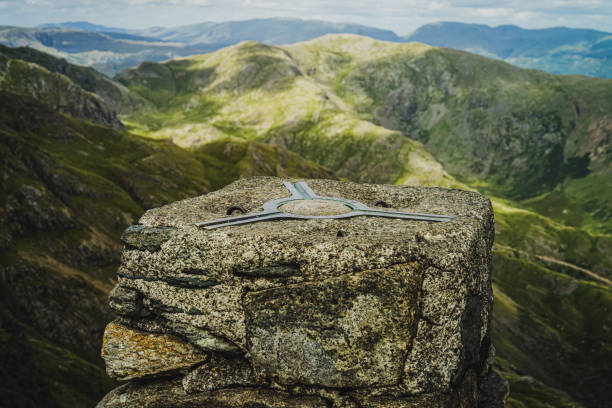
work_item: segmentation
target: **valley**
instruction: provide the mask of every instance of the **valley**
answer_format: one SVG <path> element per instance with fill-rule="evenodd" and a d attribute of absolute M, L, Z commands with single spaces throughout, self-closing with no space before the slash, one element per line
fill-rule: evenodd
<path fill-rule="evenodd" d="M 103 326 L 112 317 L 105 303 L 119 260 L 121 230 L 136 221 L 145 209 L 212 191 L 240 177 L 259 175 L 302 178 L 338 178 L 360 182 L 437 186 L 478 190 L 492 197 L 496 220 L 493 284 L 495 297 L 493 342 L 497 350 L 496 368 L 510 383 L 509 407 L 597 407 L 612 397 L 606 379 L 612 377 L 612 369 L 606 362 L 612 358 L 612 225 L 611 188 L 612 80 L 551 75 L 462 52 L 423 45 L 383 42 L 355 35 L 328 35 L 311 41 L 279 47 L 249 41 L 210 53 L 175 59 L 162 63 L 146 62 L 110 78 L 32 50 L 0 48 L 0 151 L 2 156 L 0 270 L 3 290 L 0 341 L 28 358 L 10 363 L 0 394 L 48 406 L 90 405 L 112 386 L 103 372 L 98 354 Z M 42 372 L 39 396 L 22 391 L 34 371 Z M 85 375 L 91 380 L 84 386 L 75 379 Z"/>

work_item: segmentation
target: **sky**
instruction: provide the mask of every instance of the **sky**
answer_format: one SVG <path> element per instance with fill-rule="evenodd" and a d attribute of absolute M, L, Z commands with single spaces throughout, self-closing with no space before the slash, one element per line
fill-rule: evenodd
<path fill-rule="evenodd" d="M 356 23 L 392 30 L 401 35 L 407 35 L 424 24 L 441 21 L 456 21 L 492 25 L 512 24 L 527 28 L 538 28 L 562 26 L 612 31 L 612 0 L 503 0 L 497 1 L 467 0 L 213 0 L 27 0 L 0 0 L 0 25 L 33 26 L 48 23 L 71 21 L 86 21 L 107 26 L 125 28 L 143 28 L 162 25 L 167 27 L 211 21 L 215 22 L 245 20 L 254 18 L 285 17 Z"/>

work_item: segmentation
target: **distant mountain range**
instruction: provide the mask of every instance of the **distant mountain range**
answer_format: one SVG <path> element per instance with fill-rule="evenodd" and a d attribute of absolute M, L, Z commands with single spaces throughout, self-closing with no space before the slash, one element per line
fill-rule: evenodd
<path fill-rule="evenodd" d="M 147 60 L 159 61 L 184 56 L 209 52 L 220 47 L 207 45 L 195 46 L 190 46 L 180 43 L 167 42 L 157 39 L 141 37 L 134 34 L 76 30 L 64 28 L 32 28 L 10 27 L 0 27 L 0 43 L 12 47 L 30 47 L 57 57 L 63 58 L 72 63 L 91 67 L 109 76 L 113 76 L 118 72 L 137 65 L 141 62 Z"/>
<path fill-rule="evenodd" d="M 74 30 L 88 31 L 92 32 L 121 33 L 129 33 L 134 30 L 115 27 L 109 27 L 88 22 L 84 21 L 77 22 L 72 22 L 52 23 L 40 25 L 39 28 L 64 28 Z"/>
<path fill-rule="evenodd" d="M 290 44 L 310 40 L 328 34 L 357 34 L 384 41 L 401 42 L 401 38 L 391 31 L 355 24 L 332 23 L 323 21 L 277 18 L 257 19 L 244 21 L 217 23 L 206 23 L 189 25 L 167 29 L 155 28 L 137 31 L 140 35 L 189 44 L 234 44 L 244 41 L 256 41 L 272 45 Z"/>
<path fill-rule="evenodd" d="M 521 67 L 538 69 L 557 74 L 580 74 L 597 77 L 612 78 L 612 34 L 600 31 L 568 28 L 557 28 L 529 30 L 513 26 L 490 27 L 485 25 L 445 22 L 425 25 L 410 35 L 401 38 L 392 31 L 354 24 L 345 24 L 311 20 L 272 18 L 219 23 L 207 22 L 170 28 L 156 27 L 141 30 L 110 27 L 84 22 L 71 22 L 47 24 L 34 28 L 10 27 L 0 27 L 0 43 L 13 47 L 28 46 L 64 58 L 73 63 L 90 66 L 110 76 L 145 61 L 158 61 L 209 52 L 244 41 L 252 40 L 271 45 L 290 44 L 309 40 L 328 34 L 357 34 L 383 41 L 398 42 L 422 42 L 429 45 L 459 49 L 508 62 Z"/>
<path fill-rule="evenodd" d="M 581 74 L 590 76 L 612 78 L 612 33 L 583 29 L 577 29 L 562 27 L 529 30 L 510 25 L 491 27 L 486 25 L 443 22 L 423 26 L 404 39 L 408 41 L 418 41 L 434 46 L 453 48 L 503 60 L 521 67 L 538 69 L 557 74 Z"/>

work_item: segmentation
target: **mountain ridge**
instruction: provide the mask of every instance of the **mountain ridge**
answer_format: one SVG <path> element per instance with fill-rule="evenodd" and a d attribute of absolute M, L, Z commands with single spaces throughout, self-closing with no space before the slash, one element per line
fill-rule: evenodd
<path fill-rule="evenodd" d="M 41 28 L 65 28 L 85 31 L 104 32 L 106 33 L 110 32 L 121 33 L 129 34 L 132 30 L 123 28 L 114 27 L 110 27 L 102 25 L 91 23 L 87 21 L 66 21 L 68 22 L 52 23 L 48 23 L 37 26 Z"/>
<path fill-rule="evenodd" d="M 146 60 L 157 61 L 212 51 L 247 40 L 255 40 L 271 45 L 290 44 L 309 40 L 326 34 L 349 33 L 365 35 L 375 39 L 395 42 L 418 41 L 432 45 L 455 48 L 506 61 L 521 67 L 538 69 L 557 74 L 580 74 L 596 77 L 612 77 L 610 61 L 612 57 L 611 34 L 602 31 L 561 27 L 538 29 L 525 29 L 511 25 L 492 27 L 482 24 L 441 22 L 424 25 L 407 36 L 398 36 L 393 31 L 362 25 L 290 18 L 270 18 L 222 22 L 206 22 L 174 27 L 154 27 L 142 29 L 127 29 L 102 26 L 86 22 L 73 22 L 46 24 L 35 28 L 4 27 L 0 32 L 0 43 L 12 46 L 30 46 L 68 59 L 72 62 L 91 66 L 111 76 Z M 82 45 L 79 51 L 63 46 L 63 41 Z"/>
<path fill-rule="evenodd" d="M 90 67 L 84 67 L 72 64 L 63 59 L 59 59 L 41 51 L 27 47 L 21 47 L 13 48 L 0 45 L 0 54 L 11 58 L 37 64 L 50 71 L 67 77 L 84 90 L 95 94 L 101 97 L 108 106 L 113 106 L 114 109 L 124 112 L 129 112 L 133 110 L 146 110 L 148 102 L 132 93 L 120 84 L 114 81 Z"/>
<path fill-rule="evenodd" d="M 495 26 L 454 22 L 439 22 L 422 26 L 403 39 L 407 41 L 419 41 L 435 46 L 459 49 L 490 57 L 497 58 L 521 67 L 539 69 L 556 74 L 581 74 L 596 77 L 612 78 L 612 71 L 609 67 L 612 56 L 612 33 L 589 29 L 580 29 L 564 27 L 554 27 L 539 29 L 526 29 L 511 25 Z"/>
<path fill-rule="evenodd" d="M 608 164 L 612 155 L 605 133 L 612 124 L 606 113 L 612 107 L 607 96 L 612 90 L 612 80 L 575 77 L 561 77 L 518 67 L 455 50 L 434 48 L 420 44 L 387 43 L 352 35 L 329 35 L 308 42 L 282 47 L 243 43 L 213 53 L 157 64 L 148 63 L 122 73 L 116 79 L 134 92 L 158 104 L 157 110 L 142 114 L 128 115 L 124 119 L 132 130 L 155 138 L 171 138 L 184 146 L 221 135 L 234 134 L 280 144 L 309 158 L 320 161 L 342 176 L 358 173 L 363 181 L 394 182 L 402 178 L 403 157 L 402 149 L 418 148 L 414 141 L 422 143 L 458 180 L 468 184 L 476 181 L 492 195 L 524 201 L 529 208 L 542 208 L 547 196 L 566 203 L 569 211 L 566 221 L 573 225 L 597 225 L 610 232 L 607 197 L 591 197 L 590 210 L 580 207 L 579 198 L 610 177 Z M 350 148 L 342 138 L 351 134 L 373 146 L 384 138 L 395 147 L 388 153 L 377 151 L 386 161 L 367 159 L 359 154 L 367 150 Z M 320 147 L 335 139 L 333 156 Z M 367 174 L 387 174 L 391 179 L 367 179 Z M 388 163 L 387 171 L 371 171 L 369 164 L 380 170 L 381 163 Z M 259 105 L 252 104 L 256 98 L 263 100 Z"/>
<path fill-rule="evenodd" d="M 484 180 L 470 167 L 462 173 L 429 141 L 449 134 L 447 149 L 467 154 L 459 139 L 471 137 L 474 147 L 490 134 L 510 142 L 527 130 L 537 136 L 551 124 L 575 122 L 576 139 L 594 158 L 582 161 L 582 149 L 569 149 L 564 189 L 581 182 L 601 196 L 610 180 L 605 170 L 608 160 L 606 108 L 610 81 L 547 75 L 464 53 L 417 44 L 380 43 L 360 36 L 333 36 L 283 48 L 249 42 L 210 54 L 160 63 L 146 63 L 117 77 L 133 93 L 149 100 L 153 107 L 121 115 L 131 133 L 75 119 L 25 95 L 5 94 L 0 99 L 0 153 L 7 164 L 0 179 L 0 232 L 0 274 L 7 313 L 0 315 L 8 344 L 22 345 L 41 360 L 12 365 L 11 377 L 24 378 L 39 370 L 52 397 L 66 407 L 76 404 L 67 398 L 74 386 L 82 388 L 79 398 L 92 402 L 105 386 L 98 365 L 88 371 L 78 362 L 84 352 L 69 350 L 75 358 L 56 352 L 74 362 L 63 372 L 56 371 L 60 360 L 50 350 L 65 349 L 67 342 L 94 353 L 98 346 L 94 338 L 107 316 L 96 306 L 115 271 L 121 228 L 134 221 L 143 209 L 212 190 L 244 175 L 267 174 L 302 177 L 334 177 L 322 164 L 330 164 L 347 179 L 441 186 L 503 192 L 496 179 Z M 496 220 L 493 285 L 495 298 L 493 342 L 498 351 L 494 366 L 511 384 L 508 407 L 543 406 L 600 406 L 611 397 L 608 385 L 612 318 L 612 291 L 607 285 L 569 264 L 608 278 L 612 259 L 612 236 L 600 231 L 607 221 L 602 215 L 590 215 L 606 206 L 573 192 L 580 205 L 573 209 L 562 202 L 564 191 L 557 185 L 551 192 L 539 186 L 541 195 L 522 201 L 492 194 Z M 516 116 L 517 132 L 502 132 L 506 122 L 489 119 L 520 108 L 544 115 Z M 47 320 L 59 327 L 80 316 L 79 312 L 94 314 L 84 320 L 99 322 L 85 330 L 52 330 Z M 458 120 L 466 129 L 444 127 L 431 131 L 437 124 Z M 591 98 L 574 105 L 573 86 Z M 537 148 L 518 149 L 528 163 Z M 82 303 L 92 306 L 85 311 L 61 306 Z M 39 308 L 31 306 L 38 297 L 52 302 Z M 554 131 L 543 142 L 566 143 L 567 138 L 554 139 Z M 70 377 L 97 379 L 83 385 Z M 169 141 L 152 139 L 174 139 L 186 147 L 182 150 Z M 320 162 L 303 161 L 291 150 Z M 512 175 L 522 168 L 518 165 L 506 167 Z M 592 218 L 594 229 L 577 217 Z M 31 75 L 44 77 L 44 69 L 35 69 Z M 42 361 L 49 362 L 44 371 L 36 366 Z M 565 92 L 562 103 L 550 103 Z M 1 384 L 23 385 L 9 379 Z M 541 214 L 549 206 L 550 218 Z M 484 156 L 474 155 L 475 164 Z"/>
<path fill-rule="evenodd" d="M 289 18 L 263 18 L 240 21 L 231 21 L 218 23 L 208 22 L 168 28 L 159 30 L 160 28 L 139 30 L 137 32 L 144 35 L 152 34 L 156 37 L 166 40 L 173 40 L 191 44 L 206 43 L 230 45 L 249 40 L 275 45 L 300 42 L 328 34 L 340 33 L 365 35 L 376 39 L 398 42 L 402 39 L 392 31 L 353 23 L 334 23 L 321 20 L 312 20 Z"/>
<path fill-rule="evenodd" d="M 7 58 L 0 48 L 0 90 L 23 94 L 45 102 L 62 112 L 78 118 L 88 119 L 100 124 L 109 126 L 118 129 L 123 129 L 123 125 L 117 117 L 117 113 L 106 104 L 99 96 L 84 90 L 64 75 L 49 71 L 41 66 L 18 59 Z"/>

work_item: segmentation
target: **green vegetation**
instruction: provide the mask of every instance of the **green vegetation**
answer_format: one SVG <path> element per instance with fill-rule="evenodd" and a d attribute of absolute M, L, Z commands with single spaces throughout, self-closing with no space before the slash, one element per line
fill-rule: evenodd
<path fill-rule="evenodd" d="M 508 362 L 506 376 L 513 379 L 518 373 L 531 376 L 548 386 L 571 394 L 573 399 L 587 406 L 601 406 L 603 396 L 609 392 L 606 382 L 593 380 L 597 378 L 610 378 L 612 371 L 605 362 L 612 358 L 612 341 L 609 333 L 612 322 L 612 296 L 611 287 L 605 284 L 592 282 L 553 271 L 535 260 L 523 256 L 512 249 L 496 249 L 494 259 L 494 276 L 493 280 L 495 292 L 493 341 L 497 349 L 498 358 Z M 523 399 L 527 383 L 515 394 L 511 389 L 511 396 L 531 407 L 529 399 Z M 552 399 L 543 401 L 555 406 Z"/>
<path fill-rule="evenodd" d="M 77 85 L 86 91 L 94 93 L 102 98 L 107 105 L 111 106 L 115 109 L 129 112 L 135 110 L 140 110 L 147 109 L 148 105 L 147 101 L 130 92 L 124 87 L 91 68 L 71 64 L 62 59 L 56 58 L 50 55 L 32 48 L 24 47 L 12 48 L 0 45 L 0 54 L 10 58 L 34 63 L 52 72 L 64 75 Z"/>
<path fill-rule="evenodd" d="M 93 406 L 113 384 L 106 378 L 99 355 L 103 327 L 113 318 L 107 306 L 108 292 L 113 284 L 121 248 L 118 237 L 127 226 L 136 222 L 146 209 L 204 193 L 241 177 L 260 175 L 273 175 L 285 177 L 334 177 L 330 171 L 282 148 L 236 139 L 229 139 L 202 146 L 193 152 L 186 151 L 167 141 L 152 141 L 90 122 L 61 115 L 50 107 L 25 95 L 0 92 L 0 156 L 3 163 L 3 177 L 0 182 L 0 244 L 1 308 L 7 315 L 0 322 L 0 339 L 4 350 L 23 353 L 27 358 L 7 368 L 7 377 L 0 390 L 4 402 L 15 405 L 28 404 L 40 406 Z M 33 383 L 41 391 L 32 395 L 23 390 Z M 3 356 L 3 361 L 13 361 L 10 356 Z"/>
<path fill-rule="evenodd" d="M 218 138 L 235 137 L 259 140 L 284 146 L 300 155 L 329 167 L 342 177 L 374 182 L 404 182 L 415 175 L 406 158 L 415 153 L 428 161 L 427 168 L 441 165 L 462 183 L 473 185 L 487 193 L 521 202 L 522 206 L 539 211 L 546 207 L 544 214 L 566 224 L 601 233 L 612 232 L 612 200 L 605 194 L 593 194 L 601 185 L 611 183 L 610 166 L 611 155 L 606 142 L 612 123 L 607 112 L 612 111 L 612 80 L 555 76 L 541 72 L 520 69 L 504 63 L 453 50 L 432 48 L 421 44 L 385 43 L 358 36 L 324 36 L 309 42 L 278 48 L 255 43 L 244 43 L 209 54 L 159 64 L 147 63 L 116 77 L 128 88 L 155 103 L 157 111 L 123 115 L 129 129 L 154 138 L 170 138 L 183 147 L 189 147 Z"/>
<path fill-rule="evenodd" d="M 105 298 L 118 262 L 118 237 L 124 227 L 135 222 L 145 209 L 219 188 L 237 178 L 259 174 L 302 177 L 341 177 L 355 181 L 472 188 L 494 196 L 496 231 L 493 280 L 495 296 L 493 341 L 498 351 L 497 368 L 511 384 L 510 407 L 599 406 L 611 398 L 610 379 L 612 308 L 612 188 L 610 141 L 612 102 L 612 81 L 577 77 L 557 77 L 460 52 L 413 44 L 384 43 L 357 36 L 327 36 L 313 41 L 280 48 L 247 42 L 212 53 L 160 63 L 144 63 L 115 77 L 124 95 L 147 101 L 132 110 L 114 103 L 130 133 L 91 123 L 93 116 L 76 119 L 58 114 L 54 99 L 35 92 L 35 84 L 55 84 L 53 88 L 78 87 L 66 77 L 0 55 L 0 85 L 21 95 L 4 93 L 0 99 L 0 154 L 7 165 L 0 187 L 0 256 L 6 305 L 22 332 L 44 338 L 51 346 L 29 341 L 33 354 L 57 347 L 99 368 L 97 356 L 103 323 L 109 319 Z M 46 388 L 39 401 L 55 399 L 70 407 L 60 385 Z M 97 398 L 95 380 L 86 393 L 92 402 Z M 50 299 L 43 308 L 30 305 L 38 298 Z M 12 335 L 3 322 L 0 341 Z M 73 331 L 88 321 L 92 330 Z M 48 321 L 61 329 L 52 331 Z"/>
<path fill-rule="evenodd" d="M 50 72 L 41 66 L 5 56 L 0 48 L 0 91 L 6 91 L 30 96 L 58 110 L 77 118 L 87 119 L 92 121 L 119 129 L 124 127 L 117 118 L 115 111 L 110 109 L 97 95 L 83 90 L 64 75 Z"/>
<path fill-rule="evenodd" d="M 158 64 L 146 64 L 116 77 L 128 88 L 157 104 L 156 111 L 123 116 L 128 127 L 152 138 L 168 138 L 191 150 L 203 143 L 231 137 L 277 144 L 334 170 L 340 176 L 356 181 L 435 185 L 477 189 L 493 196 L 496 215 L 494 342 L 498 350 L 497 368 L 514 387 L 508 404 L 516 407 L 599 406 L 611 396 L 605 378 L 612 376 L 604 362 L 612 360 L 610 339 L 612 282 L 611 188 L 609 141 L 612 81 L 579 77 L 559 77 L 452 50 L 432 48 L 424 45 L 383 43 L 358 36 L 326 36 L 313 41 L 280 48 L 248 42 L 209 54 Z"/>

